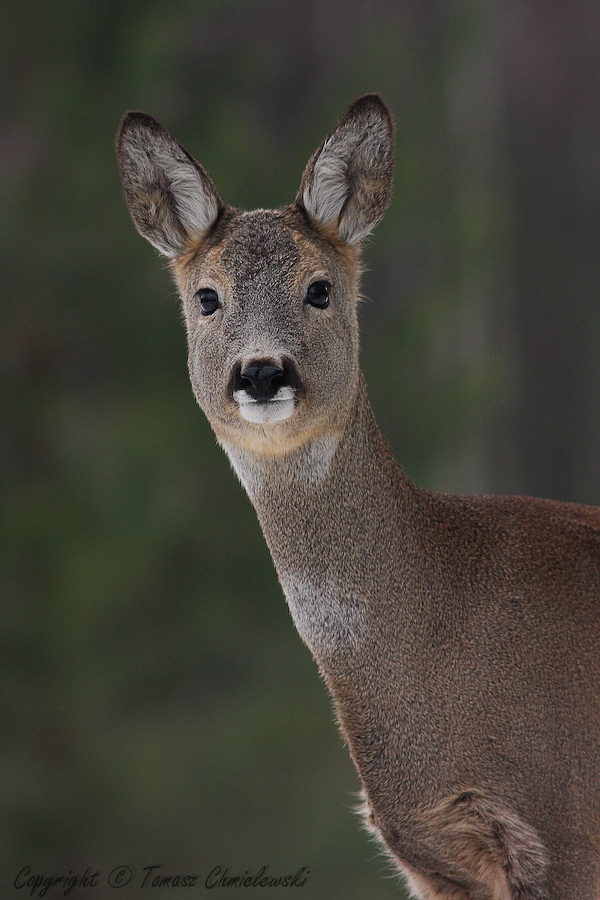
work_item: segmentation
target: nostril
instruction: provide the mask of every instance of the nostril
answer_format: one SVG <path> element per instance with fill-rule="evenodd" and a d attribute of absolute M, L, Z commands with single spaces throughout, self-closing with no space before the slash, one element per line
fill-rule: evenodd
<path fill-rule="evenodd" d="M 271 382 L 274 378 L 283 376 L 283 369 L 272 365 L 254 365 L 248 367 L 241 372 L 241 377 L 248 380 L 252 383 L 255 384 L 261 381 Z"/>
<path fill-rule="evenodd" d="M 257 402 L 267 402 L 273 398 L 281 388 L 289 388 L 291 396 L 298 399 L 304 396 L 304 389 L 295 365 L 289 357 L 282 357 L 281 366 L 275 364 L 272 358 L 257 358 L 250 360 L 248 365 L 243 368 L 241 363 L 237 362 L 232 369 L 227 388 L 227 395 L 232 400 L 236 399 L 240 402 L 241 397 L 234 397 L 239 392 L 243 392 L 247 397 Z"/>
<path fill-rule="evenodd" d="M 283 369 L 279 369 L 279 371 L 272 375 L 271 380 L 271 386 L 275 393 L 283 386 L 284 382 L 284 373 Z"/>
<path fill-rule="evenodd" d="M 272 399 L 283 382 L 284 370 L 280 367 L 269 364 L 263 364 L 259 363 L 247 367 L 240 372 L 240 379 L 244 382 L 243 386 L 249 395 L 258 401 Z"/>
<path fill-rule="evenodd" d="M 261 368 L 257 365 L 246 367 L 246 368 L 240 372 L 240 377 L 242 380 L 250 383 L 250 385 L 254 385 L 258 383 L 258 374 Z M 249 384 L 245 384 L 244 387 L 247 388 Z"/>

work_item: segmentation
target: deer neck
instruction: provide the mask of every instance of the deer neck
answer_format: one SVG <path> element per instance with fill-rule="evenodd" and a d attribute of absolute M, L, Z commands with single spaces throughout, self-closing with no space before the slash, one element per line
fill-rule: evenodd
<path fill-rule="evenodd" d="M 343 431 L 315 439 L 285 456 L 257 455 L 224 443 L 224 447 L 255 508 L 298 631 L 318 659 L 356 650 L 374 639 L 374 630 L 387 620 L 384 609 L 387 597 L 398 596 L 398 586 L 391 583 L 398 571 L 390 566 L 390 559 L 405 556 L 412 540 L 411 516 L 416 490 L 397 464 L 376 425 L 362 376 L 352 411 Z"/>

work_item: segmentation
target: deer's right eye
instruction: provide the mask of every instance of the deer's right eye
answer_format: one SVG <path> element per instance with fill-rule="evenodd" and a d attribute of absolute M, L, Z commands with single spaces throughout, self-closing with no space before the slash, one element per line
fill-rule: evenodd
<path fill-rule="evenodd" d="M 316 308 L 323 309 L 329 305 L 329 294 L 331 285 L 326 281 L 320 280 L 312 283 L 308 288 L 305 302 Z"/>
<path fill-rule="evenodd" d="M 201 313 L 204 316 L 212 315 L 219 307 L 219 300 L 217 292 L 214 290 L 207 287 L 196 292 L 196 298 L 200 301 Z"/>

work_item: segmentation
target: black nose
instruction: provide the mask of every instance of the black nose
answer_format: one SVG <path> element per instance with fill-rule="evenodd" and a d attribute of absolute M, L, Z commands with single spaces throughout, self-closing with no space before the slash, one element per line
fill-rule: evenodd
<path fill-rule="evenodd" d="M 283 384 L 284 370 L 277 366 L 258 361 L 257 363 L 249 366 L 240 372 L 240 378 L 242 382 L 242 386 L 251 397 L 258 401 L 267 401 L 272 399 Z"/>

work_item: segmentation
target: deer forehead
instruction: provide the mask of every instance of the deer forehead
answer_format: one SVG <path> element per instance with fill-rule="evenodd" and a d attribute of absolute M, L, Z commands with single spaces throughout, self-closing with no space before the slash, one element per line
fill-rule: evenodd
<path fill-rule="evenodd" d="M 302 289 L 311 278 L 347 279 L 349 268 L 353 272 L 356 268 L 356 253 L 308 227 L 298 213 L 290 210 L 256 210 L 233 215 L 215 240 L 201 241 L 191 246 L 174 264 L 176 277 L 182 287 L 193 291 L 202 286 L 199 281 L 207 278 L 220 283 L 234 297 L 256 292 L 260 294 L 283 291 L 288 295 Z"/>
<path fill-rule="evenodd" d="M 240 287 L 263 276 L 265 272 L 276 273 L 282 279 L 293 278 L 297 271 L 302 257 L 296 236 L 290 226 L 282 222 L 275 212 L 259 211 L 242 214 L 238 220 L 234 229 L 225 241 L 221 257 L 221 263 L 232 281 Z"/>

